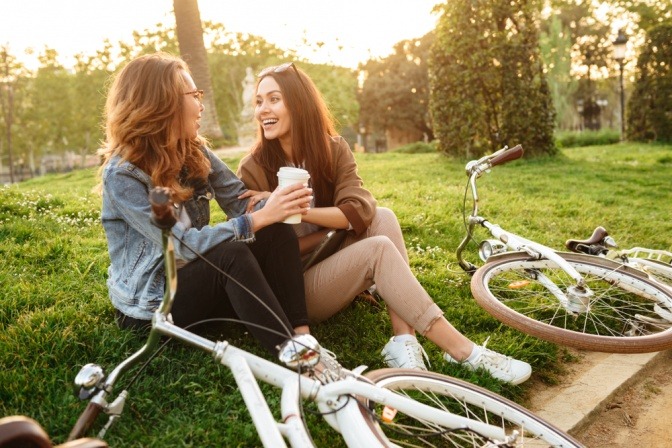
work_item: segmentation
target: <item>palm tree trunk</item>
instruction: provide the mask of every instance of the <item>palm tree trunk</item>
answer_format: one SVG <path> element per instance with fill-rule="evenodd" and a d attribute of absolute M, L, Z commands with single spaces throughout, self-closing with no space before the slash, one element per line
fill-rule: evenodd
<path fill-rule="evenodd" d="M 206 51 L 203 38 L 203 32 L 197 0 L 173 0 L 177 35 L 181 56 L 189 65 L 197 87 L 205 91 L 204 102 L 205 109 L 203 113 L 201 133 L 210 138 L 219 138 L 223 136 L 218 120 Z"/>

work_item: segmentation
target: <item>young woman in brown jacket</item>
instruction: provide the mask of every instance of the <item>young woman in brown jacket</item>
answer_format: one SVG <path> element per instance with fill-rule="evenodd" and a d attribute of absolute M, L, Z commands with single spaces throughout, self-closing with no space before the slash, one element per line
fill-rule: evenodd
<path fill-rule="evenodd" d="M 445 361 L 461 363 L 472 369 L 482 368 L 498 379 L 515 384 L 525 381 L 532 374 L 530 365 L 476 345 L 453 327 L 412 273 L 401 229 L 395 214 L 389 209 L 377 206 L 375 198 L 363 186 L 353 154 L 345 140 L 336 133 L 332 117 L 321 95 L 310 78 L 291 62 L 263 70 L 258 76 L 255 93 L 255 118 L 259 124 L 258 138 L 250 153 L 242 159 L 237 172 L 249 190 L 241 198 L 251 198 L 249 208 L 266 199 L 278 187 L 277 174 L 281 166 L 301 167 L 309 172 L 315 199 L 309 210 L 303 213 L 301 223 L 295 225 L 302 256 L 308 256 L 330 229 L 348 229 L 348 235 L 337 252 L 304 272 L 304 280 L 308 314 L 312 322 L 323 321 L 347 307 L 358 294 L 375 285 L 377 292 L 387 304 L 394 334 L 381 353 L 390 367 L 426 369 L 423 359 L 424 352 L 415 335 L 416 330 L 443 349 Z"/>

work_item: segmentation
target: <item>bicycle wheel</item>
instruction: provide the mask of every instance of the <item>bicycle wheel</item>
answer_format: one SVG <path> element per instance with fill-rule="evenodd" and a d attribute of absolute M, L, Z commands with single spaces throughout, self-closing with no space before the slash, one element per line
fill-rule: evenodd
<path fill-rule="evenodd" d="M 583 445 L 559 429 L 546 422 L 521 406 L 494 393 L 470 383 L 436 373 L 405 369 L 381 369 L 366 373 L 366 377 L 380 387 L 392 390 L 427 405 L 467 418 L 473 422 L 485 422 L 503 429 L 511 439 L 507 441 L 491 440 L 468 428 L 453 430 L 443 427 L 435 422 L 417 419 L 409 415 L 396 415 L 391 421 L 381 418 L 384 411 L 382 405 L 364 400 L 361 411 L 369 422 L 371 429 L 376 432 L 385 446 L 424 447 L 428 446 L 475 447 L 497 446 L 518 447 L 579 447 Z"/>
<path fill-rule="evenodd" d="M 575 288 L 576 282 L 554 263 L 546 259 L 532 260 L 526 253 L 514 252 L 493 257 L 475 272 L 471 282 L 471 291 L 480 306 L 498 320 L 525 333 L 556 343 L 587 350 L 618 353 L 638 353 L 658 351 L 672 348 L 672 321 L 667 318 L 672 307 L 672 291 L 652 280 L 643 272 L 603 258 L 582 254 L 558 253 L 583 276 L 591 293 L 587 294 Z"/>

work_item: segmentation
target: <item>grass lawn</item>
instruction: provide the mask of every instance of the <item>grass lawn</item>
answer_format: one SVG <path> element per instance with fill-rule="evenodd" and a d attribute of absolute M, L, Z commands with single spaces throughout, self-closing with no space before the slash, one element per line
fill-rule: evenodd
<path fill-rule="evenodd" d="M 38 420 L 57 443 L 63 442 L 84 406 L 72 394 L 72 381 L 82 365 L 94 361 L 109 370 L 144 344 L 144 339 L 116 327 L 105 284 L 109 260 L 100 218 L 100 198 L 91 191 L 96 182 L 95 171 L 80 171 L 42 177 L 0 190 L 0 416 L 23 414 Z M 672 146 L 624 143 L 616 145 L 567 149 L 557 158 L 524 159 L 496 168 L 479 182 L 480 212 L 510 230 L 560 249 L 569 237 L 587 237 L 598 224 L 606 227 L 622 247 L 639 246 L 672 250 L 671 190 Z M 357 154 L 361 175 L 382 206 L 393 208 L 402 224 L 414 273 L 458 329 L 479 344 L 490 336 L 488 347 L 530 362 L 537 377 L 552 383 L 561 373 L 568 356 L 563 348 L 525 335 L 499 323 L 479 308 L 469 293 L 469 278 L 456 264 L 455 249 L 464 235 L 463 203 L 466 181 L 463 160 L 453 160 L 437 154 L 393 154 Z M 202 352 L 171 343 L 132 386 L 124 414 L 106 436 L 113 447 L 149 447 L 258 446 L 260 442 L 230 373 Z M 358 302 L 331 320 L 312 328 L 319 341 L 337 354 L 346 368 L 364 364 L 373 369 L 385 367 L 379 353 L 392 331 L 384 308 Z M 471 381 L 521 403 L 533 390 L 501 384 L 486 375 L 443 363 L 438 348 L 423 339 L 433 370 Z M 315 416 L 308 416 L 318 446 L 343 446 L 334 431 Z M 267 357 L 240 326 L 222 329 L 224 338 Z M 115 390 L 120 391 L 132 378 L 135 370 L 123 375 Z M 275 410 L 280 396 L 265 387 Z M 475 243 L 466 254 L 477 262 Z M 240 158 L 226 159 L 234 171 Z M 213 214 L 213 220 L 223 220 L 221 212 Z"/>

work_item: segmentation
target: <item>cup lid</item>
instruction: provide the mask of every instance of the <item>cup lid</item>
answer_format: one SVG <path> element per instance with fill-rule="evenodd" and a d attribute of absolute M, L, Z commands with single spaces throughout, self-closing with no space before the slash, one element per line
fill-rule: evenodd
<path fill-rule="evenodd" d="M 297 178 L 310 178 L 310 174 L 304 169 L 293 167 L 280 167 L 280 168 L 277 174 L 279 176 Z"/>

